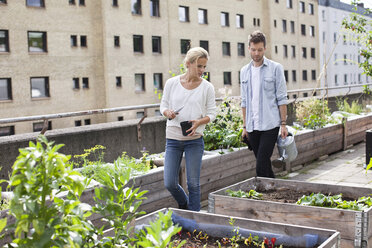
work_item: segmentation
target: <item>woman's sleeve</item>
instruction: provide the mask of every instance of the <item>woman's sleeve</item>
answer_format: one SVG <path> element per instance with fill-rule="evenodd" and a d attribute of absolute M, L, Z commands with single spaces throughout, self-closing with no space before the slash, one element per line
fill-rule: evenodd
<path fill-rule="evenodd" d="M 171 83 L 169 79 L 168 79 L 166 83 L 164 88 L 162 97 L 160 105 L 160 111 L 163 116 L 164 116 L 164 111 L 167 109 L 169 109 L 170 90 L 170 87 Z"/>
<path fill-rule="evenodd" d="M 210 118 L 210 122 L 214 121 L 214 120 L 216 117 L 216 110 L 215 93 L 214 88 L 212 84 L 211 83 L 209 88 L 208 86 L 207 98 L 207 102 L 206 107 L 207 107 L 206 116 L 208 116 Z"/>

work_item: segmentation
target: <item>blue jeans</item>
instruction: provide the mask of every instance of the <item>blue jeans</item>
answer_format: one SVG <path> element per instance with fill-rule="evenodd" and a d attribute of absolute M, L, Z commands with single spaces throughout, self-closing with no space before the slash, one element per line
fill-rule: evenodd
<path fill-rule="evenodd" d="M 166 145 L 164 167 L 164 185 L 172 195 L 180 206 L 186 206 L 187 204 L 189 210 L 200 211 L 200 175 L 202 160 L 202 156 L 204 152 L 204 141 L 202 136 L 200 138 L 192 140 L 183 141 L 170 139 L 166 139 Z M 179 174 L 182 157 L 185 151 L 187 182 L 187 184 L 189 195 L 188 197 L 183 188 L 179 184 Z"/>

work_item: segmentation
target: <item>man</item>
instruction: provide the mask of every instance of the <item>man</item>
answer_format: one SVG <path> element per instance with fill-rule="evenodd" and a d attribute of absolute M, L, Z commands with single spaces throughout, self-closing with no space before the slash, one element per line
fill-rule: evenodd
<path fill-rule="evenodd" d="M 280 130 L 282 138 L 286 138 L 288 134 L 286 126 L 287 108 L 287 99 L 286 82 L 282 65 L 266 58 L 264 55 L 266 50 L 266 39 L 264 34 L 259 31 L 254 31 L 249 38 L 249 50 L 252 61 L 241 69 L 240 75 L 241 85 L 241 104 L 243 116 L 243 128 L 242 139 L 248 139 L 256 158 L 256 175 L 262 177 L 267 177 L 274 178 L 274 174 L 271 165 L 271 158 L 278 136 Z"/>

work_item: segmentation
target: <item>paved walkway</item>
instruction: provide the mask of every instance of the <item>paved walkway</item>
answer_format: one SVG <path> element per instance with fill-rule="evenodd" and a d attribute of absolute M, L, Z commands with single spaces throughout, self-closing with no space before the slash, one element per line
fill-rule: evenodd
<path fill-rule="evenodd" d="M 372 188 L 372 170 L 368 170 L 367 174 L 363 166 L 365 163 L 365 141 L 350 147 L 347 150 L 338 152 L 334 154 L 327 156 L 323 159 L 319 159 L 301 169 L 281 177 L 284 178 L 294 180 L 314 182 L 350 186 L 368 187 Z"/>

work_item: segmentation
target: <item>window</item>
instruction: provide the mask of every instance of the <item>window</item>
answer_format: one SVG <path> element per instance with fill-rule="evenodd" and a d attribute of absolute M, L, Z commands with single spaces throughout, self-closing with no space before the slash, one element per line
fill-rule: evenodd
<path fill-rule="evenodd" d="M 9 78 L 0 78 L 0 101 L 3 100 L 12 100 L 12 94 L 11 79 Z"/>
<path fill-rule="evenodd" d="M 141 35 L 133 35 L 133 48 L 134 52 L 143 53 L 143 36 Z"/>
<path fill-rule="evenodd" d="M 309 13 L 310 15 L 314 15 L 314 5 L 311 3 L 309 3 Z"/>
<path fill-rule="evenodd" d="M 144 111 L 139 111 L 141 112 L 136 112 L 136 117 L 139 119 L 143 117 L 144 117 Z"/>
<path fill-rule="evenodd" d="M 301 33 L 302 35 L 306 35 L 306 25 L 302 24 L 301 25 Z"/>
<path fill-rule="evenodd" d="M 47 77 L 32 77 L 30 81 L 31 81 L 31 97 L 34 98 L 41 98 L 48 97 L 50 96 L 49 91 L 49 78 Z"/>
<path fill-rule="evenodd" d="M 229 13 L 225 12 L 221 12 L 221 26 L 225 26 L 228 27 L 229 25 Z"/>
<path fill-rule="evenodd" d="M 116 87 L 122 87 L 122 80 L 121 76 L 117 76 L 116 79 Z"/>
<path fill-rule="evenodd" d="M 238 43 L 237 47 L 238 51 L 238 56 L 245 56 L 245 44 L 243 43 Z"/>
<path fill-rule="evenodd" d="M 42 130 L 44 126 L 44 122 L 37 122 L 33 123 L 33 132 L 38 132 L 42 131 Z M 48 126 L 47 130 L 51 130 L 52 128 L 52 122 L 50 121 L 48 121 Z"/>
<path fill-rule="evenodd" d="M 28 34 L 28 38 L 29 52 L 47 52 L 47 46 L 46 42 L 47 42 L 46 32 L 37 32 L 29 31 Z"/>
<path fill-rule="evenodd" d="M 198 9 L 198 23 L 201 24 L 208 24 L 207 11 L 206 9 Z"/>
<path fill-rule="evenodd" d="M 293 6 L 292 0 L 287 0 L 287 8 L 291 8 L 292 10 Z"/>
<path fill-rule="evenodd" d="M 230 85 L 232 84 L 231 79 L 231 72 L 223 72 L 224 80 L 224 85 Z"/>
<path fill-rule="evenodd" d="M 344 74 L 344 85 L 347 85 L 348 84 L 347 79 L 347 74 Z"/>
<path fill-rule="evenodd" d="M 161 47 L 161 37 L 159 36 L 152 36 L 152 52 L 155 53 L 160 53 L 162 52 Z"/>
<path fill-rule="evenodd" d="M 145 90 L 145 74 L 135 74 L 135 92 L 144 92 Z"/>
<path fill-rule="evenodd" d="M 279 0 L 275 0 L 276 3 L 279 3 Z"/>
<path fill-rule="evenodd" d="M 244 28 L 244 16 L 240 14 L 237 14 L 236 17 L 236 27 L 239 28 Z"/>
<path fill-rule="evenodd" d="M 9 52 L 9 37 L 8 30 L 0 30 L 0 52 Z"/>
<path fill-rule="evenodd" d="M 343 44 L 346 45 L 347 45 L 347 40 L 346 35 L 343 35 Z"/>
<path fill-rule="evenodd" d="M 301 0 L 299 5 L 300 11 L 301 13 L 305 13 L 305 3 L 302 1 Z"/>
<path fill-rule="evenodd" d="M 325 43 L 326 37 L 326 35 L 324 31 L 322 33 L 322 39 L 323 43 Z"/>
<path fill-rule="evenodd" d="M 200 47 L 204 48 L 205 50 L 209 52 L 209 42 L 206 40 L 200 40 Z"/>
<path fill-rule="evenodd" d="M 315 27 L 314 26 L 310 26 L 309 29 L 309 34 L 311 37 L 315 37 Z"/>
<path fill-rule="evenodd" d="M 79 78 L 73 78 L 73 89 L 80 89 L 80 85 Z"/>
<path fill-rule="evenodd" d="M 89 88 L 89 78 L 85 77 L 83 77 L 82 80 L 82 88 L 87 88 L 85 89 Z"/>
<path fill-rule="evenodd" d="M 87 47 L 87 36 L 83 35 L 81 36 L 80 37 L 80 46 L 83 47 Z"/>
<path fill-rule="evenodd" d="M 257 24 L 256 18 L 253 18 L 253 25 L 256 26 Z M 276 24 L 276 23 L 275 22 L 275 24 Z"/>
<path fill-rule="evenodd" d="M 291 33 L 295 33 L 295 22 L 294 21 L 290 21 L 290 31 Z"/>
<path fill-rule="evenodd" d="M 81 6 L 85 6 L 85 0 L 79 0 L 79 5 Z"/>
<path fill-rule="evenodd" d="M 308 93 L 306 91 L 304 94 L 303 92 L 303 97 L 308 97 Z"/>
<path fill-rule="evenodd" d="M 283 45 L 283 55 L 286 59 L 288 56 L 288 49 L 287 45 Z"/>
<path fill-rule="evenodd" d="M 116 47 L 120 47 L 120 37 L 118 36 L 114 36 L 114 46 Z"/>
<path fill-rule="evenodd" d="M 325 10 L 322 10 L 322 21 L 325 21 Z"/>
<path fill-rule="evenodd" d="M 191 21 L 189 19 L 189 7 L 183 6 L 179 6 L 179 21 L 183 22 L 187 22 Z"/>
<path fill-rule="evenodd" d="M 348 55 L 344 54 L 344 60 L 343 58 L 344 62 L 344 65 L 347 65 L 347 56 Z"/>
<path fill-rule="evenodd" d="M 75 126 L 82 126 L 82 124 L 81 120 L 76 120 L 75 122 Z"/>
<path fill-rule="evenodd" d="M 302 47 L 302 56 L 303 58 L 307 58 L 307 52 L 305 47 Z"/>
<path fill-rule="evenodd" d="M 118 121 L 123 121 L 124 119 L 124 117 L 122 116 L 118 116 Z"/>
<path fill-rule="evenodd" d="M 292 58 L 295 58 L 296 56 L 296 48 L 293 44 L 291 47 L 292 53 Z"/>
<path fill-rule="evenodd" d="M 314 82 L 316 79 L 316 70 L 311 70 L 311 77 Z"/>
<path fill-rule="evenodd" d="M 118 0 L 112 0 L 112 6 L 114 7 L 118 7 Z"/>
<path fill-rule="evenodd" d="M 315 48 L 311 48 L 311 58 L 315 58 L 316 57 L 315 52 Z"/>
<path fill-rule="evenodd" d="M 335 31 L 334 36 L 334 43 L 338 42 L 337 41 L 337 33 Z"/>
<path fill-rule="evenodd" d="M 0 136 L 5 136 L 14 135 L 15 133 L 15 131 L 14 126 L 3 126 L 5 127 L 0 127 Z"/>
<path fill-rule="evenodd" d="M 150 0 L 150 16 L 156 17 L 160 17 L 160 7 L 159 0 Z"/>
<path fill-rule="evenodd" d="M 71 5 L 75 5 L 75 3 L 76 5 L 75 0 L 69 0 L 69 4 Z"/>
<path fill-rule="evenodd" d="M 186 54 L 189 49 L 190 49 L 191 41 L 187 39 L 181 39 L 180 43 L 181 42 L 180 46 L 181 44 L 181 54 Z"/>
<path fill-rule="evenodd" d="M 287 32 L 287 21 L 286 20 L 282 20 L 282 30 L 283 32 Z"/>
<path fill-rule="evenodd" d="M 77 36 L 75 35 L 71 35 L 70 37 L 70 41 L 71 47 L 77 47 Z"/>
<path fill-rule="evenodd" d="M 140 15 L 142 14 L 141 5 L 141 0 L 131 0 L 131 10 L 132 14 L 136 15 Z"/>
<path fill-rule="evenodd" d="M 163 78 L 162 73 L 154 73 L 153 77 L 154 83 L 154 88 L 158 90 L 163 90 Z"/>
<path fill-rule="evenodd" d="M 307 70 L 303 70 L 302 73 L 302 77 L 303 81 L 307 81 Z"/>
<path fill-rule="evenodd" d="M 230 46 L 230 42 L 222 42 L 222 47 L 223 55 L 227 56 L 231 56 Z"/>
<path fill-rule="evenodd" d="M 154 112 L 155 116 L 162 116 L 162 115 L 159 109 L 156 109 Z"/>
<path fill-rule="evenodd" d="M 288 70 L 284 70 L 285 81 L 288 82 L 289 81 L 288 76 Z"/>
<path fill-rule="evenodd" d="M 84 121 L 84 125 L 91 125 L 91 119 L 85 119 Z"/>
<path fill-rule="evenodd" d="M 278 21 L 274 20 L 274 25 L 275 29 L 277 26 L 277 22 Z M 255 19 L 254 17 L 254 21 L 255 23 Z"/>
<path fill-rule="evenodd" d="M 274 47 L 275 53 L 276 55 L 278 52 L 278 47 L 276 46 Z"/>
<path fill-rule="evenodd" d="M 46 6 L 44 4 L 44 0 L 26 0 L 26 4 L 27 6 L 38 7 L 42 7 Z"/>
<path fill-rule="evenodd" d="M 296 77 L 297 79 L 296 74 L 296 70 L 292 70 L 292 81 L 295 82 L 296 82 Z"/>
<path fill-rule="evenodd" d="M 334 64 L 337 65 L 338 64 L 337 61 L 337 53 L 335 53 L 334 56 Z"/>
<path fill-rule="evenodd" d="M 338 76 L 336 73 L 334 77 L 335 85 L 338 86 Z"/>
<path fill-rule="evenodd" d="M 257 25 L 259 28 L 260 24 L 260 20 L 261 19 L 257 18 Z"/>
<path fill-rule="evenodd" d="M 0 4 L 6 4 L 8 2 L 5 0 L 0 0 Z"/>

